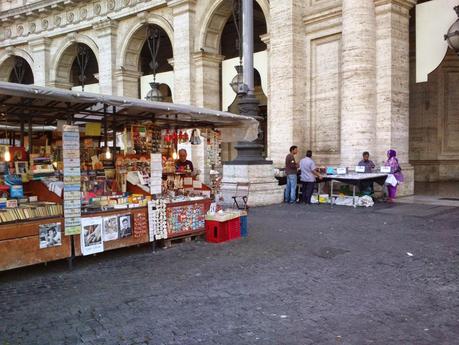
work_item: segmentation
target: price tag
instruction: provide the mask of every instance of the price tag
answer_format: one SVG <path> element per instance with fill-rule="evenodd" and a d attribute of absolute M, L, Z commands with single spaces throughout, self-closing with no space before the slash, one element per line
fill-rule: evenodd
<path fill-rule="evenodd" d="M 359 173 L 364 173 L 365 171 L 365 166 L 356 166 L 355 169 L 356 172 Z"/>
<path fill-rule="evenodd" d="M 345 175 L 347 172 L 347 168 L 344 168 L 341 167 L 337 168 L 337 174 L 340 175 Z"/>
<path fill-rule="evenodd" d="M 390 173 L 391 171 L 391 170 L 390 166 L 383 166 L 380 168 L 380 172 L 383 173 Z"/>

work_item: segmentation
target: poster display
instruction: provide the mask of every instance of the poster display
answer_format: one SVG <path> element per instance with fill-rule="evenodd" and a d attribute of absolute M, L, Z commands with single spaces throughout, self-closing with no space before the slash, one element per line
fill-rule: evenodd
<path fill-rule="evenodd" d="M 64 167 L 63 171 L 64 179 L 64 197 L 63 201 L 64 211 L 64 221 L 65 235 L 73 235 L 81 233 L 81 197 L 80 192 L 81 188 L 80 157 L 80 143 L 79 126 L 63 125 L 62 139 L 63 141 L 63 155 Z"/>
<path fill-rule="evenodd" d="M 108 241 L 117 240 L 118 238 L 118 217 L 116 216 L 111 216 L 107 217 L 103 217 L 103 238 L 104 242 Z"/>
<path fill-rule="evenodd" d="M 119 230 L 118 235 L 119 239 L 120 239 L 131 236 L 132 235 L 132 231 L 131 218 L 130 214 L 124 214 L 126 215 L 122 215 L 118 216 L 118 220 Z"/>
<path fill-rule="evenodd" d="M 85 218 L 81 219 L 81 236 L 80 234 L 81 251 L 83 255 L 88 255 L 96 253 L 103 252 L 104 248 L 103 244 L 102 217 L 95 217 L 93 218 Z"/>
<path fill-rule="evenodd" d="M 48 224 L 40 224 L 39 229 L 40 249 L 53 247 L 61 245 L 61 223 L 50 223 Z"/>

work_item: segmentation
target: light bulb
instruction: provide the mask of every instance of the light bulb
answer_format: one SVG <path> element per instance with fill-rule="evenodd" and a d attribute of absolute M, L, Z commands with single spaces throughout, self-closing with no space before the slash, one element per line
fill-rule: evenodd
<path fill-rule="evenodd" d="M 11 160 L 11 155 L 9 151 L 9 148 L 7 148 L 4 154 L 4 159 L 7 163 L 8 162 Z"/>
<path fill-rule="evenodd" d="M 58 166 L 58 162 L 56 161 L 55 161 L 51 164 L 53 165 L 56 170 Z"/>
<path fill-rule="evenodd" d="M 172 155 L 172 157 L 175 161 L 177 158 L 177 153 L 174 151 Z"/>
<path fill-rule="evenodd" d="M 105 157 L 107 160 L 111 159 L 111 153 L 109 147 L 108 146 L 105 153 Z"/>

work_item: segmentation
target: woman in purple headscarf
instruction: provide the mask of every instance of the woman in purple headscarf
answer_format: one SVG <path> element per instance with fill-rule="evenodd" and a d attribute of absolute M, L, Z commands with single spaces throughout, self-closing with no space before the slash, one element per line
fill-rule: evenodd
<path fill-rule="evenodd" d="M 387 151 L 387 156 L 388 158 L 385 163 L 385 166 L 389 166 L 393 175 L 396 180 L 392 179 L 392 183 L 387 183 L 388 193 L 388 202 L 392 202 L 396 197 L 397 190 L 397 186 L 399 183 L 405 181 L 397 158 L 396 157 L 396 151 L 391 149 Z"/>

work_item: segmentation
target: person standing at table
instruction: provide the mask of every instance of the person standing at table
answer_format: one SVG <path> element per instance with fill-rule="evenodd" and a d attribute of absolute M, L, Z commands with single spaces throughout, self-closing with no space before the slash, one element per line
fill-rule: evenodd
<path fill-rule="evenodd" d="M 369 159 L 370 155 L 368 151 L 364 151 L 366 152 L 363 152 L 362 157 L 363 158 L 358 164 L 358 166 L 364 166 L 365 168 L 365 173 L 372 173 L 374 168 L 375 168 L 375 164 Z"/>
<path fill-rule="evenodd" d="M 375 167 L 375 164 L 369 159 L 370 155 L 368 151 L 364 151 L 362 155 L 362 159 L 358 164 L 358 166 L 361 166 L 365 167 L 365 173 L 372 173 Z M 374 192 L 373 186 L 373 182 L 362 181 L 364 182 L 360 182 L 359 186 L 360 192 L 364 194 L 365 195 L 372 195 Z"/>
<path fill-rule="evenodd" d="M 287 182 L 284 192 L 284 202 L 286 203 L 295 204 L 296 200 L 297 179 L 298 165 L 295 159 L 295 155 L 299 152 L 297 146 L 294 145 L 290 147 L 290 153 L 286 156 L 285 163 L 285 171 Z"/>
<path fill-rule="evenodd" d="M 404 177 L 401 171 L 401 168 L 398 161 L 396 157 L 396 151 L 391 149 L 387 151 L 387 156 L 388 158 L 385 163 L 385 166 L 389 166 L 392 174 L 394 178 L 391 178 L 389 184 L 386 180 L 388 192 L 388 197 L 387 202 L 392 203 L 396 197 L 397 189 L 398 184 L 404 181 Z"/>
<path fill-rule="evenodd" d="M 305 157 L 300 161 L 299 165 L 301 172 L 300 179 L 302 183 L 302 199 L 301 201 L 307 204 L 311 204 L 311 197 L 314 189 L 314 185 L 317 178 L 322 179 L 322 178 L 317 169 L 315 163 L 312 159 L 312 151 L 308 150 Z"/>

